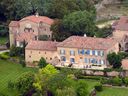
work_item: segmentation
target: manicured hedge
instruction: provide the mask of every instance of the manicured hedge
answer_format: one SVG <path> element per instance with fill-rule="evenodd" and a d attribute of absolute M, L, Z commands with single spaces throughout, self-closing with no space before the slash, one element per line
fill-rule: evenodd
<path fill-rule="evenodd" d="M 123 79 L 118 77 L 116 77 L 107 79 L 102 78 L 101 81 L 102 84 L 107 84 L 115 86 L 121 86 L 123 83 Z"/>

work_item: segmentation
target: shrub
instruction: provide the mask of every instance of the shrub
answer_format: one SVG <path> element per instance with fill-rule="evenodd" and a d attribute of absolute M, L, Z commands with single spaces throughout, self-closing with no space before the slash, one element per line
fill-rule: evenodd
<path fill-rule="evenodd" d="M 79 76 L 79 79 L 89 79 L 96 80 L 100 80 L 104 77 L 96 76 Z"/>
<path fill-rule="evenodd" d="M 10 81 L 8 83 L 8 87 L 9 89 L 13 89 L 15 85 L 14 82 Z"/>
<path fill-rule="evenodd" d="M 19 62 L 22 66 L 22 67 L 26 67 L 26 65 L 25 60 L 20 59 Z"/>
<path fill-rule="evenodd" d="M 95 85 L 96 92 L 97 91 L 101 92 L 103 89 L 103 88 L 102 84 L 99 84 Z"/>
<path fill-rule="evenodd" d="M 13 45 L 10 49 L 10 53 L 9 54 L 11 57 L 16 56 L 22 56 L 20 55 L 25 53 L 24 52 L 23 53 L 24 49 L 20 47 L 16 47 Z"/>
<path fill-rule="evenodd" d="M 112 85 L 119 86 L 122 84 L 122 79 L 118 77 L 114 77 L 111 81 Z"/>
<path fill-rule="evenodd" d="M 25 95 L 33 89 L 34 75 L 34 73 L 30 72 L 27 72 L 23 74 L 18 78 L 17 79 L 15 83 L 15 87 L 19 94 L 21 94 L 21 96 L 27 96 Z"/>
<path fill-rule="evenodd" d="M 0 53 L 0 58 L 6 60 L 10 58 L 11 57 L 6 54 L 8 53 L 2 53 L 1 55 Z"/>
<path fill-rule="evenodd" d="M 128 86 L 128 77 L 125 77 L 124 80 L 125 85 Z"/>
<path fill-rule="evenodd" d="M 42 56 L 38 64 L 39 68 L 45 68 L 43 67 L 47 66 L 47 62 L 46 61 Z"/>
<path fill-rule="evenodd" d="M 3 94 L 5 93 L 0 93 L 0 96 L 7 96 Z"/>

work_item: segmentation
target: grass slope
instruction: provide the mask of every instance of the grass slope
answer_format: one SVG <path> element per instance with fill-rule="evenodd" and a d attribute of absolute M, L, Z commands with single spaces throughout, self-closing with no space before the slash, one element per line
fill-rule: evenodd
<path fill-rule="evenodd" d="M 0 60 L 0 93 L 4 94 L 6 96 L 16 96 L 16 92 L 13 91 L 8 89 L 7 87 L 8 83 L 9 80 L 14 81 L 25 72 L 30 72 L 28 71 L 35 72 L 36 72 L 37 69 L 35 68 L 23 68 L 20 64 L 16 64 L 12 62 L 8 61 Z"/>
<path fill-rule="evenodd" d="M 128 88 L 122 88 L 108 87 L 104 87 L 103 91 L 98 93 L 97 96 L 128 96 Z"/>
<path fill-rule="evenodd" d="M 103 87 L 103 91 L 101 92 L 97 92 L 97 96 L 128 96 L 128 88 L 123 88 L 109 87 Z M 87 79 L 88 80 L 85 79 L 88 85 L 88 90 L 91 91 L 94 87 L 95 85 L 99 83 L 99 81 Z"/>

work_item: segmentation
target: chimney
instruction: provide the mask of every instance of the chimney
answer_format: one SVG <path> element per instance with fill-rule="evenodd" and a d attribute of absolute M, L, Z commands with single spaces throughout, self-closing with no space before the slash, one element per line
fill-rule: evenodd
<path fill-rule="evenodd" d="M 35 14 L 36 17 L 39 17 L 39 13 L 37 11 Z"/>
<path fill-rule="evenodd" d="M 87 37 L 86 33 L 85 35 L 84 33 L 84 37 Z"/>

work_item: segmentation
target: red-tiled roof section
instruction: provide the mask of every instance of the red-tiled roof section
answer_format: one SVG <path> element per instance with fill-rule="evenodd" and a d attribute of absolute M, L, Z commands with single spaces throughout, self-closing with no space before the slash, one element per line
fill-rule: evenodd
<path fill-rule="evenodd" d="M 57 45 L 59 47 L 75 48 L 82 48 L 91 49 L 95 49 L 100 50 L 98 49 L 102 50 L 100 49 L 104 50 L 108 49 L 113 46 L 114 46 L 114 44 L 118 43 L 111 38 L 107 38 L 109 39 L 102 38 L 88 37 L 73 36 L 72 36 L 70 37 Z"/>
<path fill-rule="evenodd" d="M 28 20 L 29 20 L 36 23 L 43 22 L 50 25 L 53 24 L 54 20 L 49 18 L 45 16 L 39 16 L 31 15 L 33 16 L 29 16 L 22 19 L 19 21 Z"/>
<path fill-rule="evenodd" d="M 116 30 L 128 31 L 128 17 L 124 16 L 122 17 L 118 20 L 113 23 L 112 27 Z"/>
<path fill-rule="evenodd" d="M 27 42 L 32 41 L 30 40 L 35 40 L 35 34 L 32 32 L 21 32 L 23 33 L 19 33 L 16 37 L 16 40 L 21 42 L 25 40 Z"/>
<path fill-rule="evenodd" d="M 48 41 L 30 41 L 30 43 L 28 43 L 27 47 L 26 45 L 26 49 L 31 50 L 39 50 L 52 51 L 56 51 L 57 49 L 56 44 L 57 46 L 58 42 Z"/>
<path fill-rule="evenodd" d="M 122 67 L 124 70 L 128 70 L 128 59 L 123 59 L 122 62 Z"/>
<path fill-rule="evenodd" d="M 11 21 L 9 25 L 9 26 L 18 27 L 19 27 L 19 22 L 17 21 Z"/>

